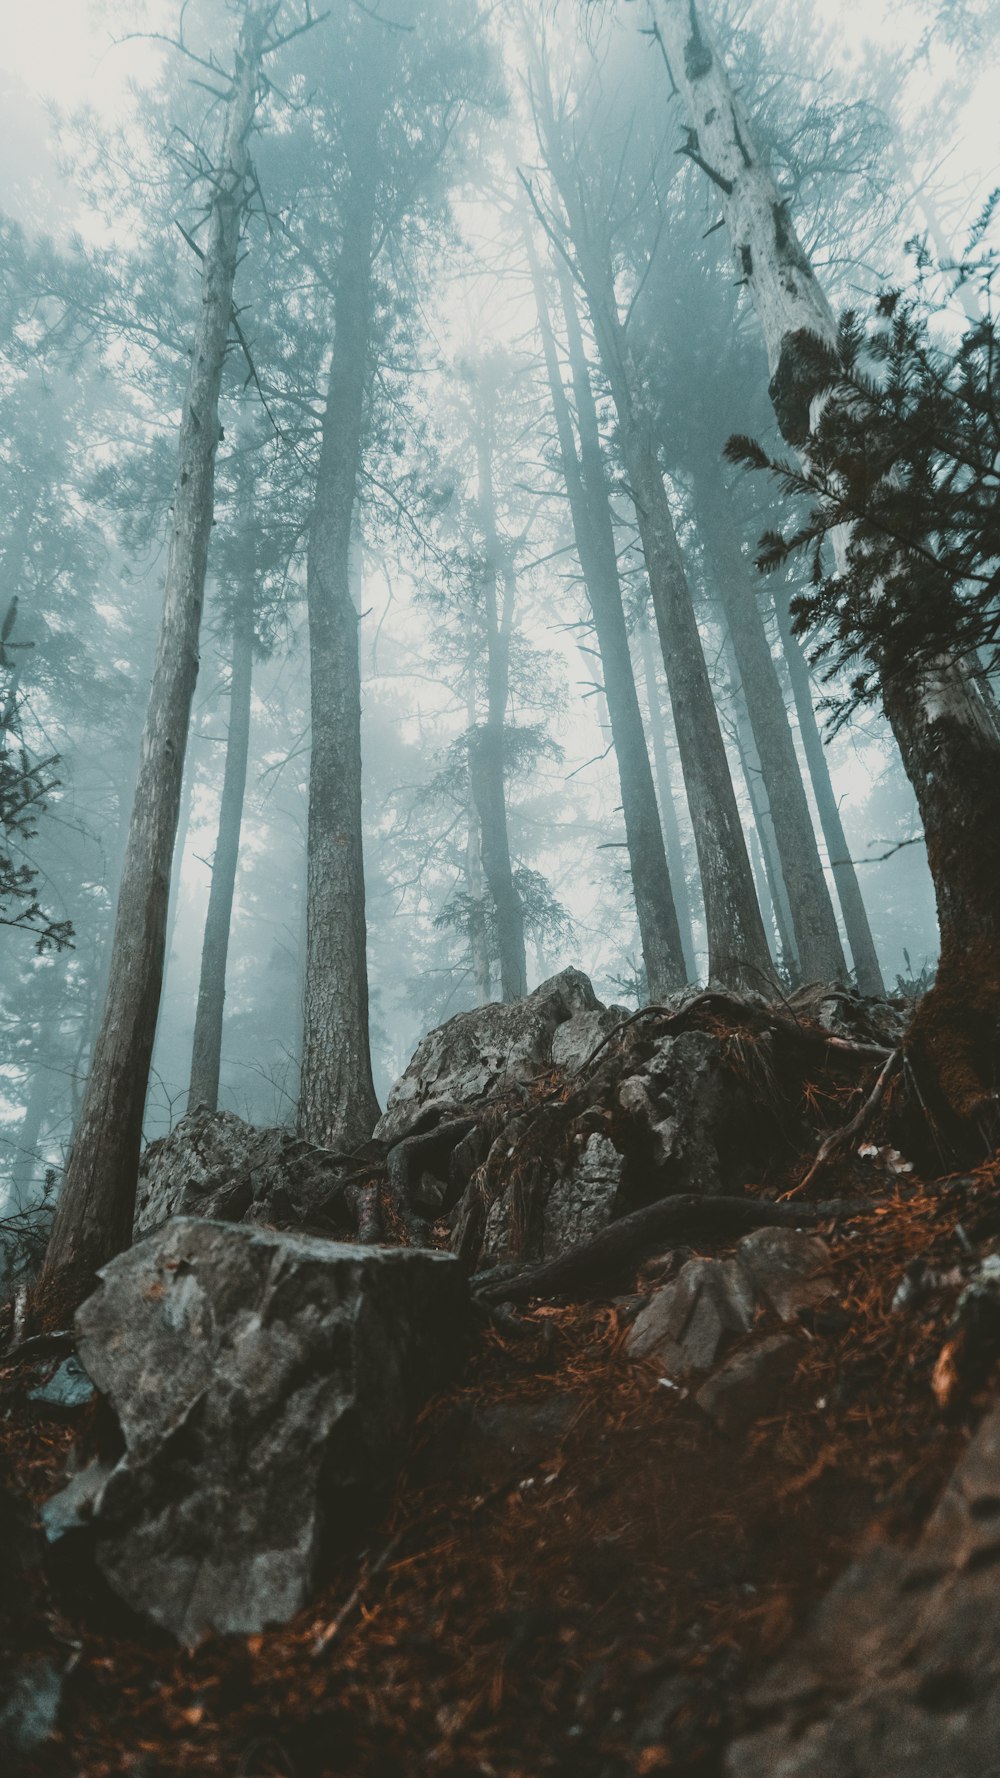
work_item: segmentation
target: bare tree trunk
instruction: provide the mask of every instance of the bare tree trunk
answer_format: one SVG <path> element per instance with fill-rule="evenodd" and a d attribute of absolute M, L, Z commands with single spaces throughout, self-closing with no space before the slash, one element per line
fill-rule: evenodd
<path fill-rule="evenodd" d="M 267 28 L 277 8 L 273 0 L 251 0 L 243 19 L 227 107 L 222 155 L 211 182 L 202 271 L 201 299 L 179 437 L 180 468 L 175 494 L 162 617 L 120 890 L 105 1010 L 46 1258 L 42 1284 L 54 1313 L 86 1291 L 97 1268 L 130 1242 L 144 1105 L 162 983 L 169 879 L 191 705 L 198 668 L 198 643 L 214 502 L 215 455 L 219 439 L 219 397 L 233 305 L 233 289 L 251 170 L 249 144 L 257 103 Z"/>
<path fill-rule="evenodd" d="M 698 973 L 695 952 L 691 897 L 688 889 L 680 827 L 673 792 L 665 724 L 657 675 L 653 638 L 644 611 L 637 626 L 638 643 L 643 674 L 657 785 L 661 826 L 679 927 L 687 981 L 697 983 Z"/>
<path fill-rule="evenodd" d="M 523 910 L 514 877 L 510 853 L 504 774 L 504 731 L 509 691 L 509 652 L 516 593 L 515 575 L 498 536 L 492 473 L 493 409 L 481 399 L 476 417 L 477 433 L 475 442 L 478 476 L 478 508 L 485 549 L 485 565 L 482 585 L 487 647 L 487 719 L 469 734 L 470 783 L 480 823 L 481 860 L 494 906 L 502 1001 L 513 1001 L 527 993 L 527 978 Z M 498 582 L 503 584 L 503 607 L 498 606 Z"/>
<path fill-rule="evenodd" d="M 492 991 L 491 968 L 487 939 L 486 912 L 483 891 L 483 873 L 480 824 L 472 788 L 470 763 L 465 871 L 470 910 L 469 939 L 472 972 L 479 1005 L 489 1003 Z M 476 726 L 476 693 L 474 652 L 470 647 L 467 698 L 467 729 L 470 738 Z"/>
<path fill-rule="evenodd" d="M 354 143 L 334 308 L 334 339 L 307 564 L 312 728 L 309 789 L 306 965 L 298 1132 L 317 1145 L 349 1150 L 368 1139 L 380 1113 L 371 1072 L 361 785 L 359 615 L 351 595 L 351 534 L 369 379 L 373 296 L 372 252 L 377 190 L 374 168 L 379 109 L 373 105 L 370 142 Z"/>
<path fill-rule="evenodd" d="M 228 954 L 247 773 L 251 717 L 254 634 L 255 585 L 252 574 L 242 590 L 233 621 L 229 722 L 216 845 L 204 932 L 193 1041 L 188 1111 L 200 1105 L 214 1111 L 218 1104 L 219 1083 Z"/>
<path fill-rule="evenodd" d="M 782 962 L 794 980 L 801 980 L 801 968 L 795 941 L 791 907 L 776 840 L 773 819 L 767 796 L 767 789 L 742 687 L 737 681 L 732 688 L 737 751 L 754 819 L 754 830 L 751 834 L 751 851 L 756 840 L 778 938 Z"/>
<path fill-rule="evenodd" d="M 992 1141 L 1000 1124 L 997 1078 L 1000 1071 L 1000 901 L 995 890 L 1000 870 L 1000 741 L 975 681 L 954 659 L 944 659 L 919 671 L 882 680 L 883 703 L 920 808 L 937 905 L 942 947 L 937 983 L 919 1010 L 908 1042 L 911 1062 L 942 1115 Z M 755 144 L 747 116 L 691 0 L 653 0 L 659 31 L 694 134 L 693 149 L 717 186 L 738 267 L 755 303 L 767 348 L 772 402 L 784 439 L 801 453 L 807 450 L 811 419 L 828 383 L 828 354 L 838 346 L 835 321 L 771 172 Z"/>
<path fill-rule="evenodd" d="M 38 1173 L 40 1163 L 39 1142 L 52 1109 L 53 1091 L 52 1080 L 48 1070 L 40 1060 L 36 1060 L 22 1120 L 17 1133 L 17 1145 L 11 1170 L 10 1193 L 12 1208 L 20 1211 L 37 1195 Z M 37 1057 L 50 1041 L 51 1026 L 43 1024 L 35 1046 Z"/>
<path fill-rule="evenodd" d="M 863 896 L 851 856 L 832 783 L 826 754 L 815 713 L 809 671 L 797 638 L 793 635 L 787 603 L 779 589 L 775 599 L 777 621 L 815 800 L 847 933 L 857 986 L 862 995 L 884 996 L 885 986 Z"/>
<path fill-rule="evenodd" d="M 565 485 L 567 490 L 577 551 L 590 604 L 602 664 L 610 727 L 618 768 L 627 846 L 649 994 L 654 1001 L 683 986 L 690 979 L 685 959 L 633 670 L 622 600 L 613 525 L 596 409 L 572 289 L 562 288 L 580 441 L 579 459 L 539 267 L 527 228 L 525 232 Z"/>
<path fill-rule="evenodd" d="M 694 505 L 705 555 L 724 614 L 764 782 L 767 803 L 790 909 L 799 966 L 805 980 L 844 982 L 847 970 L 837 923 L 820 856 L 780 682 L 757 601 L 756 592 L 731 523 L 729 498 L 716 466 L 697 463 L 694 468 Z"/>
<path fill-rule="evenodd" d="M 598 344 L 618 418 L 621 453 L 638 523 L 671 700 L 687 797 L 695 835 L 706 914 L 710 979 L 732 987 L 761 987 L 771 976 L 771 960 L 753 882 L 749 859 L 688 583 L 656 451 L 651 420 L 637 394 L 639 385 L 630 357 L 607 268 L 597 269 L 584 249 L 582 269 Z"/>

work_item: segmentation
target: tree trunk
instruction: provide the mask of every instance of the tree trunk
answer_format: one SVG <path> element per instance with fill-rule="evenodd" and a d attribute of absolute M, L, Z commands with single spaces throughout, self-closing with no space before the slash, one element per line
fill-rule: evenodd
<path fill-rule="evenodd" d="M 996 891 L 1000 862 L 1000 742 L 976 683 L 954 659 L 946 658 L 915 674 L 882 680 L 883 703 L 920 808 L 938 911 L 942 950 L 936 984 L 919 1009 L 909 1040 L 911 1064 L 944 1121 L 957 1132 L 970 1128 L 990 1142 L 999 1128 L 997 1082 L 1000 1053 L 1000 903 Z M 660 34 L 697 140 L 697 151 L 717 184 L 738 267 L 758 311 L 768 355 L 772 404 L 785 440 L 801 452 L 807 449 L 811 419 L 828 383 L 827 357 L 838 341 L 834 319 L 767 164 L 755 146 L 743 104 L 734 93 L 721 60 L 700 24 L 693 0 L 655 0 Z"/>
<path fill-rule="evenodd" d="M 188 1111 L 200 1105 L 212 1111 L 217 1110 L 228 953 L 246 783 L 249 747 L 254 639 L 254 581 L 252 575 L 241 594 L 233 625 L 229 721 L 217 836 L 203 940 L 199 986 L 193 1039 Z"/>
<path fill-rule="evenodd" d="M 648 716 L 656 775 L 661 826 L 679 926 L 687 980 L 693 983 L 699 980 L 695 951 L 692 908 L 685 867 L 680 827 L 674 798 L 664 718 L 657 676 L 653 639 L 644 610 L 638 624 L 638 641 L 644 681 Z"/>
<path fill-rule="evenodd" d="M 794 981 L 801 981 L 801 971 L 795 942 L 791 908 L 776 841 L 773 821 L 767 797 L 767 790 L 742 688 L 737 680 L 732 687 L 737 750 L 754 820 L 754 830 L 751 835 L 751 849 L 756 840 L 778 938 L 782 962 Z"/>
<path fill-rule="evenodd" d="M 244 15 L 227 109 L 222 156 L 211 181 L 202 270 L 201 299 L 179 437 L 180 468 L 175 494 L 162 617 L 118 903 L 109 982 L 102 1023 L 45 1262 L 42 1286 L 54 1314 L 63 1311 L 88 1289 L 96 1269 L 130 1242 L 144 1105 L 162 983 L 169 879 L 191 705 L 198 668 L 198 643 L 213 512 L 215 455 L 219 439 L 219 397 L 233 304 L 233 289 L 246 201 L 252 178 L 249 144 L 256 109 L 266 30 L 274 11 L 272 0 L 254 0 Z"/>
<path fill-rule="evenodd" d="M 39 1142 L 51 1110 L 53 1095 L 51 1076 L 45 1064 L 37 1059 L 17 1137 L 17 1146 L 11 1171 L 10 1192 L 11 1207 L 19 1212 L 38 1196 Z M 43 1025 L 35 1046 L 36 1055 L 41 1053 L 50 1040 L 51 1026 Z"/>
<path fill-rule="evenodd" d="M 695 835 L 706 914 L 710 979 L 728 986 L 759 989 L 772 979 L 770 956 L 689 587 L 655 447 L 652 422 L 637 394 L 639 385 L 616 306 L 609 272 L 584 251 L 582 269 L 599 349 L 618 418 L 622 458 L 636 514 L 670 694 L 687 797 Z"/>
<path fill-rule="evenodd" d="M 464 862 L 469 906 L 469 942 L 472 973 L 479 1005 L 490 1002 L 492 992 L 491 967 L 487 938 L 486 911 L 483 890 L 483 873 L 480 824 L 472 788 L 471 759 L 468 794 L 467 833 Z M 467 731 L 471 738 L 476 726 L 476 697 L 474 648 L 470 646 L 467 698 Z"/>
<path fill-rule="evenodd" d="M 694 505 L 706 558 L 724 613 L 760 765 L 782 875 L 787 892 L 800 971 L 804 980 L 843 982 L 848 974 L 839 932 L 820 856 L 782 691 L 753 584 L 732 526 L 729 498 L 716 465 L 694 465 Z"/>
<path fill-rule="evenodd" d="M 691 979 L 685 959 L 633 669 L 622 602 L 614 532 L 596 409 L 572 288 L 562 287 L 580 443 L 579 459 L 539 267 L 527 229 L 525 233 L 563 471 L 577 551 L 588 596 L 601 660 L 611 733 L 617 763 L 632 882 L 650 998 L 658 1001 Z"/>
<path fill-rule="evenodd" d="M 779 589 L 775 599 L 777 621 L 815 800 L 842 912 L 859 993 L 882 997 L 886 989 L 860 886 L 846 838 L 813 703 L 810 674 L 799 643 L 792 630 L 787 604 Z"/>
<path fill-rule="evenodd" d="M 298 1129 L 303 1137 L 320 1146 L 350 1150 L 367 1140 L 380 1114 L 371 1072 L 361 785 L 359 615 L 351 596 L 350 551 L 369 374 L 373 295 L 372 253 L 377 191 L 375 171 L 378 119 L 373 105 L 370 141 L 354 144 L 334 307 L 334 339 L 307 563 L 307 593 L 310 645 L 311 729 L 308 830 L 306 968 Z"/>
<path fill-rule="evenodd" d="M 509 691 L 509 654 L 516 594 L 516 575 L 498 534 L 492 472 L 493 414 L 489 399 L 480 394 L 476 418 L 477 502 L 485 552 L 482 586 L 487 650 L 487 710 L 485 723 L 476 726 L 469 735 L 470 784 L 480 824 L 481 859 L 493 904 L 500 972 L 501 1000 L 508 1003 L 527 994 L 523 909 L 512 869 L 506 804 L 504 731 Z M 503 585 L 503 607 L 498 607 L 498 583 Z"/>

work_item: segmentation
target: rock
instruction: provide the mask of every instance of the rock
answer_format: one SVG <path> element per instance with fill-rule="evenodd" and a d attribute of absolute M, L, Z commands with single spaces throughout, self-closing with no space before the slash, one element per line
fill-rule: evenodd
<path fill-rule="evenodd" d="M 492 1003 L 456 1016 L 423 1038 L 404 1073 L 391 1090 L 386 1111 L 376 1127 L 375 1139 L 391 1145 L 415 1130 L 417 1124 L 458 1107 L 467 1107 L 503 1085 L 529 1080 L 551 1064 L 553 1035 L 558 1027 L 581 1013 L 602 1012 L 588 977 L 576 969 L 567 969 L 515 1003 Z"/>
<path fill-rule="evenodd" d="M 38 1655 L 21 1659 L 0 1669 L 0 1760 L 9 1778 L 26 1778 L 29 1772 L 43 1773 L 43 1756 L 56 1730 L 64 1686 L 64 1667 L 47 1655 Z"/>
<path fill-rule="evenodd" d="M 450 1256 L 411 1249 L 373 1249 L 176 1216 L 157 1233 L 107 1265 L 98 1291 L 78 1311 L 76 1326 L 81 1360 L 117 1415 L 125 1451 L 109 1473 L 92 1478 L 90 1502 L 96 1563 L 120 1597 L 190 1645 L 209 1630 L 249 1633 L 288 1619 L 310 1595 L 327 1543 L 381 1501 L 415 1413 L 461 1354 L 468 1298 L 462 1271 Z M 51 1530 L 68 1503 L 56 1501 L 47 1513 Z M 71 1486 L 83 1497 L 87 1483 L 79 1476 Z"/>
<path fill-rule="evenodd" d="M 646 1309 L 636 1318 L 625 1345 L 631 1357 L 654 1360 L 665 1375 L 679 1380 L 711 1369 L 728 1335 L 747 1332 L 753 1323 L 754 1302 L 746 1276 L 735 1261 L 695 1257 L 684 1266 L 676 1279 L 655 1292 Z"/>
<path fill-rule="evenodd" d="M 792 992 L 787 1004 L 796 1017 L 810 1019 L 835 1035 L 857 1042 L 877 1044 L 889 1050 L 896 1048 L 905 1032 L 912 1010 L 912 1005 L 859 995 L 856 991 L 835 983 L 809 983 Z"/>
<path fill-rule="evenodd" d="M 690 1258 L 673 1278 L 656 1290 L 635 1321 L 625 1346 L 633 1358 L 654 1360 L 666 1376 L 681 1379 L 708 1372 L 719 1360 L 729 1335 L 749 1332 L 759 1309 L 768 1309 L 787 1322 L 796 1319 L 800 1311 L 817 1307 L 828 1299 L 834 1287 L 827 1273 L 830 1251 L 822 1240 L 793 1229 L 761 1228 L 739 1239 L 733 1259 Z M 751 1351 L 771 1353 L 766 1340 Z M 765 1373 L 771 1358 L 762 1359 Z"/>
<path fill-rule="evenodd" d="M 962 1778 L 996 1771 L 1000 1726 L 1000 1598 L 995 1577 L 1000 1554 L 1000 1407 L 992 1408 L 971 1443 L 913 1551 L 882 1547 L 853 1564 L 826 1596 L 813 1621 L 750 1694 L 751 1705 L 770 1720 L 729 1748 L 726 1768 L 730 1778 L 900 1778 Z"/>
<path fill-rule="evenodd" d="M 64 1665 L 47 1654 L 25 1651 L 48 1639 L 47 1615 L 52 1608 L 42 1562 L 43 1546 L 28 1502 L 0 1487 L 0 1649 L 0 1770 L 14 1778 L 28 1778 L 29 1773 L 42 1778 L 53 1769 L 51 1737 L 55 1731 L 64 1682 Z"/>
<path fill-rule="evenodd" d="M 834 1294 L 835 1286 L 829 1274 L 830 1250 L 821 1238 L 797 1230 L 765 1227 L 751 1232 L 737 1242 L 736 1255 L 758 1302 L 769 1308 L 784 1322 L 794 1321 L 802 1309 L 818 1308 Z"/>
<path fill-rule="evenodd" d="M 624 1160 L 607 1137 L 596 1133 L 590 1135 L 577 1166 L 553 1183 L 545 1199 L 543 1214 L 542 1258 L 553 1258 L 604 1228 L 612 1221 L 624 1165 Z"/>
<path fill-rule="evenodd" d="M 617 1091 L 618 1105 L 634 1125 L 634 1144 L 646 1155 L 648 1167 L 670 1191 L 723 1192 L 738 1181 L 743 1168 L 744 1137 L 749 1113 L 748 1102 L 725 1065 L 721 1042 L 709 1033 L 694 1030 L 659 1039 L 639 1069 L 623 1081 Z"/>
<path fill-rule="evenodd" d="M 554 1029 L 551 1045 L 551 1062 L 572 1074 L 582 1068 L 609 1033 L 629 1015 L 622 1007 L 612 1007 L 605 1010 L 590 1010 L 577 1013 Z"/>
<path fill-rule="evenodd" d="M 95 1396 L 94 1386 L 78 1358 L 71 1353 L 59 1366 L 48 1380 L 28 1393 L 28 1399 L 58 1411 L 73 1411 L 88 1404 Z"/>
<path fill-rule="evenodd" d="M 801 1355 L 801 1343 L 789 1334 L 775 1334 L 733 1353 L 698 1390 L 694 1398 L 697 1404 L 726 1436 L 735 1437 L 744 1432 L 760 1417 L 779 1410 L 781 1389 L 794 1377 Z"/>
<path fill-rule="evenodd" d="M 329 1151 L 315 1148 L 284 1129 L 253 1127 L 230 1112 L 210 1112 L 200 1108 L 181 1119 L 169 1135 L 149 1145 L 140 1165 L 134 1228 L 136 1238 L 150 1232 L 174 1214 L 193 1215 L 229 1222 L 245 1220 L 297 1227 L 341 1225 L 351 1227 L 354 1219 L 344 1203 L 343 1182 L 349 1163 Z"/>

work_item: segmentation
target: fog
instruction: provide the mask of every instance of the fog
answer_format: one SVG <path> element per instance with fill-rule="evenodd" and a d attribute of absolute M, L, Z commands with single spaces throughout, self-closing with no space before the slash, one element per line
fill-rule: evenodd
<path fill-rule="evenodd" d="M 913 997 L 933 979 L 939 929 L 918 804 L 878 698 L 848 708 L 851 668 L 808 661 L 824 634 L 789 635 L 788 608 L 812 571 L 807 554 L 764 576 L 753 565 L 763 532 L 795 528 L 795 502 L 722 455 L 733 433 L 782 453 L 751 277 L 739 277 L 717 183 L 686 122 L 654 0 L 535 0 L 499 7 L 449 0 L 273 5 L 244 148 L 233 313 L 222 371 L 210 527 L 197 674 L 178 795 L 166 784 L 179 750 L 163 728 L 163 810 L 128 953 L 112 937 L 164 597 L 187 487 L 177 456 L 210 266 L 236 40 L 254 5 L 40 2 L 5 21 L 0 69 L 0 443 L 4 760 L 39 790 L 5 825 L 0 990 L 0 1198 L 19 1211 L 60 1185 L 106 1007 L 133 994 L 155 1039 L 147 1080 L 135 1037 L 143 1143 L 161 1136 L 216 1085 L 219 1108 L 335 1146 L 369 1135 L 367 1061 L 379 1105 L 425 1031 L 486 999 L 510 998 L 570 965 L 586 971 L 602 1000 L 630 1008 L 709 977 L 773 995 L 816 976 Z M 979 299 L 953 272 L 997 177 L 996 8 L 986 0 L 822 7 L 810 0 L 715 2 L 710 22 L 810 264 L 834 313 L 922 277 L 938 337 L 956 339 Z M 657 540 L 639 475 L 658 477 L 667 504 Z M 709 720 L 684 625 L 692 613 L 715 718 Z M 200 983 L 207 1076 L 191 1077 Z M 360 687 L 360 830 L 354 786 Z"/>

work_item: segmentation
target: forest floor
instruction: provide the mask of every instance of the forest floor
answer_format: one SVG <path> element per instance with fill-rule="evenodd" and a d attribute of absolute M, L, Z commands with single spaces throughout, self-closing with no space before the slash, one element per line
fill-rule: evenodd
<path fill-rule="evenodd" d="M 1000 1159 L 974 1173 L 935 1182 L 901 1177 L 880 1210 L 828 1230 L 838 1295 L 801 1333 L 802 1361 L 780 1404 L 736 1443 L 723 1439 L 690 1399 L 624 1352 L 628 1304 L 538 1305 L 485 1334 L 458 1381 L 425 1409 L 391 1504 L 361 1555 L 339 1564 L 320 1597 L 287 1627 L 260 1636 L 216 1638 L 187 1653 L 125 1615 L 92 1586 L 56 1580 L 19 1599 L 19 1651 L 68 1665 L 59 1729 L 36 1770 L 46 1778 L 158 1778 L 183 1773 L 248 1778 L 380 1778 L 418 1772 L 524 1778 L 561 1773 L 587 1778 L 670 1771 L 701 1777 L 722 1772 L 725 1746 L 748 1720 L 745 1692 L 852 1556 L 879 1537 L 913 1541 L 989 1398 L 996 1353 L 989 1341 L 956 1342 L 949 1328 L 961 1261 L 1000 1246 Z M 15 1370 L 0 1371 L 0 1481 L 38 1503 L 58 1486 L 67 1449 L 80 1422 L 40 1417 Z M 828 1191 L 871 1197 L 871 1172 L 852 1156 L 829 1170 Z M 898 1286 L 923 1261 L 944 1281 L 926 1298 L 893 1307 Z"/>

